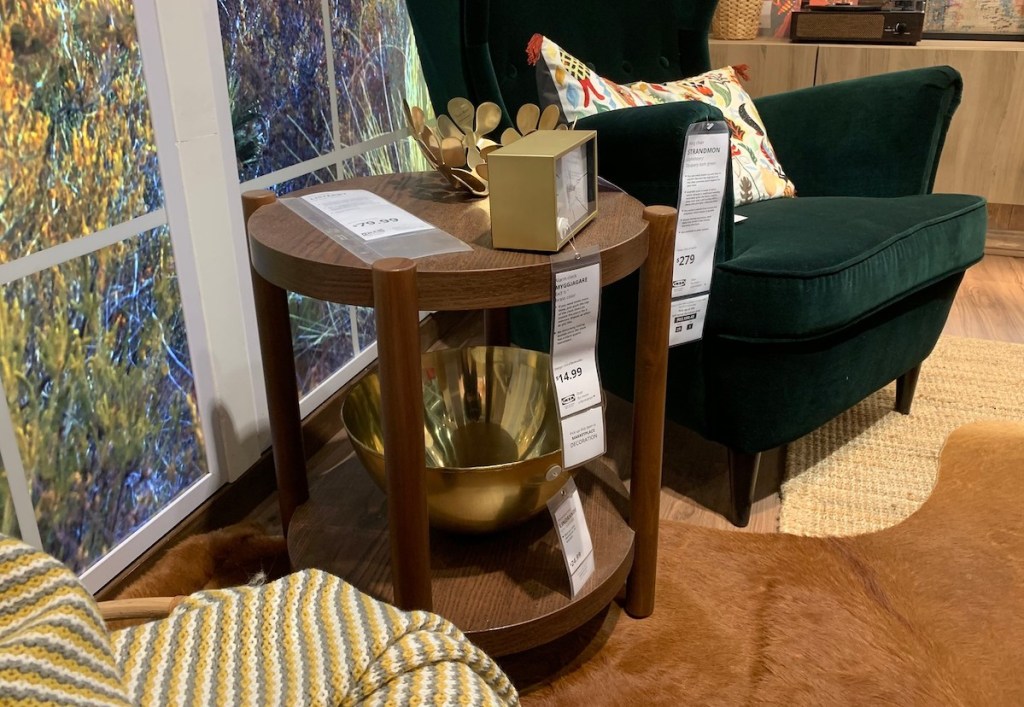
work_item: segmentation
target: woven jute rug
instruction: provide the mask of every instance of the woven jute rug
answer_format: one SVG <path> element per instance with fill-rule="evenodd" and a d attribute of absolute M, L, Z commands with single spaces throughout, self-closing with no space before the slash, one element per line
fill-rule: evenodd
<path fill-rule="evenodd" d="M 1024 345 L 957 337 L 943 337 L 923 366 L 910 416 L 894 412 L 895 383 L 880 391 L 816 431 L 791 444 L 787 452 L 786 477 L 781 489 L 780 531 L 813 536 L 853 535 L 879 530 L 900 523 L 920 507 L 935 487 L 938 454 L 946 437 L 956 428 L 973 420 L 1024 420 Z"/>
<path fill-rule="evenodd" d="M 660 525 L 656 604 L 651 617 L 631 620 L 614 604 L 585 641 L 571 635 L 545 648 L 544 665 L 556 671 L 532 691 L 522 684 L 525 707 L 568 705 L 815 705 L 1024 705 L 1024 671 L 1020 670 L 1024 624 L 1024 423 L 980 422 L 956 429 L 942 448 L 937 486 L 921 508 L 904 522 L 878 532 L 849 537 L 821 538 L 772 533 L 740 533 L 665 520 Z"/>

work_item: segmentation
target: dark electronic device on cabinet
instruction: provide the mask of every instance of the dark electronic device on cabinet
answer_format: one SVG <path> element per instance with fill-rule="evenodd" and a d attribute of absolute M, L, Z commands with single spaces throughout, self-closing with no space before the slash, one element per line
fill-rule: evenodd
<path fill-rule="evenodd" d="M 791 13 L 790 40 L 796 42 L 874 43 L 914 45 L 921 39 L 924 21 L 924 0 L 892 0 L 883 4 L 862 2 L 858 4 L 839 1 L 829 4 L 812 4 L 804 0 L 800 8 Z"/>

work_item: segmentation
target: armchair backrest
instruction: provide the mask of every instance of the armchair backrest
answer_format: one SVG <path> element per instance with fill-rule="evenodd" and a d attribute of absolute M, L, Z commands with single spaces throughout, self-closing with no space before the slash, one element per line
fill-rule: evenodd
<path fill-rule="evenodd" d="M 526 46 L 533 33 L 543 34 L 588 64 L 601 75 L 622 83 L 640 80 L 668 81 L 700 73 L 710 68 L 707 37 L 711 19 L 717 0 L 462 0 L 406 0 L 434 111 L 444 112 L 451 97 L 465 96 L 475 104 L 489 100 L 502 106 L 506 119 L 524 103 L 538 101 L 534 67 L 527 65 Z"/>

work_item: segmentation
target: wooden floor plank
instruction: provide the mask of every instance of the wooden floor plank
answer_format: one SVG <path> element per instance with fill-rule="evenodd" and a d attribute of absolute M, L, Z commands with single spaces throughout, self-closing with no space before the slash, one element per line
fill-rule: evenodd
<path fill-rule="evenodd" d="M 1024 343 L 1024 258 L 988 255 L 979 263 L 967 271 L 948 318 L 943 334 L 993 340 Z"/>

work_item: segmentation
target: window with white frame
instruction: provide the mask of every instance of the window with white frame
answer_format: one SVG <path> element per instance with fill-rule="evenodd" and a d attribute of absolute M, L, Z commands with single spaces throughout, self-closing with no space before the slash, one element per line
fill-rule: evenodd
<path fill-rule="evenodd" d="M 272 188 L 280 194 L 299 188 L 345 178 L 426 168 L 406 136 L 401 100 L 426 106 L 428 102 L 404 4 L 399 0 L 364 2 L 360 0 L 302 0 L 286 3 L 275 0 L 217 0 L 239 174 L 243 189 Z M 376 333 L 372 310 L 329 303 L 291 294 L 289 300 L 298 382 L 306 413 L 352 375 L 346 369 L 364 351 L 373 356 Z"/>
<path fill-rule="evenodd" d="M 3 532 L 15 532 L 84 574 L 109 552 L 190 488 L 208 495 L 209 468 L 178 279 L 132 6 L 130 0 L 81 0 L 77 2 L 3 3 L 0 35 L 0 100 L 6 109 L 0 135 L 0 287 L 0 443 L 6 484 L 0 485 Z"/>
<path fill-rule="evenodd" d="M 267 446 L 268 436 L 239 198 L 241 189 L 272 188 L 280 192 L 338 178 L 423 168 L 401 125 L 401 100 L 428 105 L 403 3 L 336 0 L 51 0 L 35 3 L 0 0 L 0 99 L 6 108 L 0 134 L 0 532 L 18 535 L 74 566 L 90 589 L 98 589 L 226 481 L 236 478 Z M 373 311 L 293 297 L 290 303 L 304 414 L 324 399 L 375 355 Z"/>

